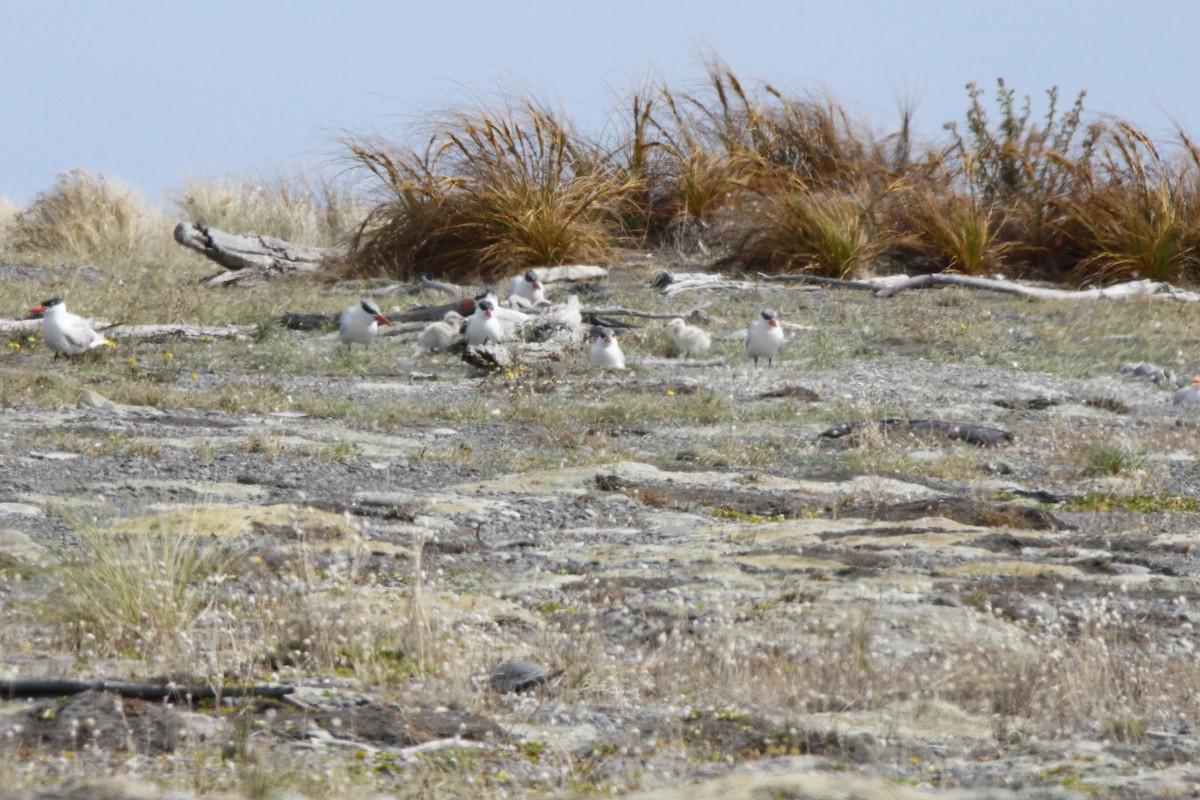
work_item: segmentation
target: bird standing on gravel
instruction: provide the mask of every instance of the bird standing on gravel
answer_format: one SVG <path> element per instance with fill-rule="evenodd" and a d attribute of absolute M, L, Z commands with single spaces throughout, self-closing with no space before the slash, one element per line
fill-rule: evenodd
<path fill-rule="evenodd" d="M 338 321 L 340 342 L 350 347 L 355 343 L 361 344 L 368 348 L 376 338 L 378 324 L 391 325 L 390 321 L 379 309 L 374 302 L 368 299 L 363 299 L 359 303 L 344 310 L 339 315 Z"/>
<path fill-rule="evenodd" d="M 778 352 L 784 340 L 784 334 L 779 325 L 777 312 L 770 309 L 763 309 L 758 318 L 749 326 L 746 341 L 746 348 L 747 356 L 752 358 L 756 367 L 760 358 L 766 358 L 769 366 L 773 364 L 773 359 Z"/>
<path fill-rule="evenodd" d="M 711 346 L 711 339 L 704 330 L 698 327 L 689 325 L 681 318 L 676 317 L 666 324 L 668 334 L 684 358 L 703 355 Z"/>
<path fill-rule="evenodd" d="M 448 348 L 461 331 L 463 317 L 455 311 L 451 310 L 444 315 L 443 320 L 432 323 L 424 328 L 418 336 L 418 342 L 420 346 L 430 352 L 436 352 Z"/>
<path fill-rule="evenodd" d="M 1173 396 L 1173 405 L 1177 407 L 1190 408 L 1195 408 L 1200 407 L 1200 375 L 1193 377 L 1191 386 L 1184 387 L 1176 391 Z"/>
<path fill-rule="evenodd" d="M 476 310 L 468 319 L 465 333 L 467 346 L 478 346 L 489 342 L 498 343 L 502 340 L 502 331 L 499 319 L 495 315 L 495 306 L 491 299 L 483 299 L 476 302 Z"/>
<path fill-rule="evenodd" d="M 531 306 L 546 302 L 544 288 L 535 271 L 529 270 L 522 275 L 513 277 L 510 282 L 509 298 L 518 297 L 528 301 Z"/>
<path fill-rule="evenodd" d="M 115 347 L 115 343 L 98 334 L 85 319 L 66 310 L 65 303 L 61 297 L 52 297 L 29 309 L 33 313 L 43 313 L 41 329 L 44 342 L 54 353 L 56 359 L 60 356 L 75 356 L 104 345 Z"/>
<path fill-rule="evenodd" d="M 612 328 L 605 327 L 598 330 L 597 338 L 589 351 L 589 364 L 594 367 L 605 369 L 625 369 L 625 359 L 617 340 L 615 333 Z"/>

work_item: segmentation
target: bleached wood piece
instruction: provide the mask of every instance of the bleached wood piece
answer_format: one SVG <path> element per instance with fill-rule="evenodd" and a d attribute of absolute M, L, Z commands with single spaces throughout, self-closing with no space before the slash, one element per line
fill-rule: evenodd
<path fill-rule="evenodd" d="M 544 283 L 571 282 L 582 282 L 602 279 L 608 276 L 609 272 L 606 268 L 594 265 L 563 265 L 552 267 L 538 267 L 534 269 L 540 281 Z"/>
<path fill-rule="evenodd" d="M 200 253 L 229 271 L 236 273 L 248 271 L 245 276 L 222 273 L 203 279 L 202 284 L 215 285 L 240 281 L 250 277 L 262 279 L 297 273 L 313 273 L 323 266 L 330 252 L 326 249 L 295 244 L 272 237 L 256 234 L 234 234 L 200 223 L 181 221 L 174 228 L 174 238 L 181 245 Z"/>
<path fill-rule="evenodd" d="M 205 326 L 201 325 L 167 324 L 127 325 L 90 320 L 95 329 L 117 339 L 135 339 L 147 341 L 161 341 L 169 339 L 226 339 L 253 336 L 257 326 L 249 325 Z M 31 334 L 40 330 L 41 322 L 40 318 L 30 320 L 0 320 L 0 334 Z"/>
<path fill-rule="evenodd" d="M 1170 284 L 1146 279 L 1130 281 L 1105 287 L 1080 290 L 1060 289 L 1028 285 L 1012 281 L 991 279 L 945 273 L 914 276 L 904 281 L 878 290 L 875 296 L 887 298 L 906 290 L 946 285 L 998 292 L 1039 299 L 1087 300 L 1108 299 L 1118 299 L 1143 296 L 1161 296 L 1188 302 L 1200 301 L 1200 294 L 1179 289 Z"/>

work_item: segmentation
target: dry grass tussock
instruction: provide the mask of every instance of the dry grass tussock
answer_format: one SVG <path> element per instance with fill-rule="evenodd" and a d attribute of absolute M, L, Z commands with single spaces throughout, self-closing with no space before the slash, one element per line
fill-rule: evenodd
<path fill-rule="evenodd" d="M 41 193 L 25 208 L 16 213 L 6 225 L 4 239 L 8 249 L 25 259 L 31 256 L 75 262 L 125 263 L 162 250 L 154 241 L 162 236 L 161 221 L 151 210 L 142 196 L 116 181 L 75 169 L 59 175 L 53 188 Z"/>
<path fill-rule="evenodd" d="M 157 667 L 190 668 L 198 657 L 198 621 L 216 605 L 220 584 L 228 578 L 232 555 L 224 543 L 192 532 L 137 535 L 110 534 L 82 526 L 77 530 L 87 550 L 69 553 L 55 574 L 52 592 L 46 597 L 44 611 L 56 622 L 63 637 L 83 657 L 135 653 Z"/>
<path fill-rule="evenodd" d="M 529 99 L 516 99 L 496 108 L 444 112 L 434 122 L 423 146 L 408 148 L 378 139 L 351 137 L 344 141 L 353 162 L 370 176 L 379 202 L 353 239 L 351 255 L 339 276 L 389 273 L 407 276 L 426 274 L 457 280 L 493 276 L 527 266 L 603 260 L 618 235 L 616 220 L 638 186 L 637 179 L 619 173 L 574 132 L 563 115 Z"/>
<path fill-rule="evenodd" d="M 316 529 L 297 518 L 290 525 L 299 544 L 267 563 L 237 540 L 213 536 L 199 529 L 126 534 L 76 527 L 86 549 L 68 553 L 51 575 L 49 590 L 36 610 L 55 625 L 60 640 L 81 659 L 135 658 L 154 670 L 178 671 L 201 676 L 257 675 L 283 671 L 334 673 L 354 677 L 370 685 L 401 683 L 411 676 L 445 672 L 441 665 L 461 662 L 442 639 L 425 594 L 420 542 L 414 547 L 411 575 L 397 597 L 362 580 L 358 567 L 365 553 L 360 535 Z M 318 566 L 318 553 L 333 546 L 349 553 L 344 570 Z M 250 583 L 259 589 L 248 593 L 238 588 Z"/>

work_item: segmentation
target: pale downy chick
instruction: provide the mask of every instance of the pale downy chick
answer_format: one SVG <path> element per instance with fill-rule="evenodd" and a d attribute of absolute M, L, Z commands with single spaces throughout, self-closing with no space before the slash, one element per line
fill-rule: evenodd
<path fill-rule="evenodd" d="M 668 334 L 684 358 L 702 355 L 707 352 L 711 345 L 711 340 L 707 333 L 701 328 L 689 325 L 681 318 L 676 317 L 666 324 Z"/>
<path fill-rule="evenodd" d="M 379 324 L 390 325 L 390 321 L 379 309 L 374 302 L 368 299 L 363 299 L 357 304 L 346 309 L 341 312 L 338 319 L 339 327 L 339 338 L 342 343 L 348 346 L 358 343 L 368 347 L 374 342 Z"/>
<path fill-rule="evenodd" d="M 463 316 L 452 310 L 445 313 L 443 320 L 432 323 L 423 329 L 418 337 L 418 343 L 421 347 L 430 352 L 435 352 L 447 349 L 459 335 L 462 327 Z"/>
<path fill-rule="evenodd" d="M 53 297 L 31 308 L 30 311 L 43 314 L 41 326 L 42 336 L 45 343 L 54 353 L 56 358 L 61 355 L 66 356 L 74 356 L 104 345 L 115 347 L 115 343 L 98 334 L 85 319 L 66 310 L 65 303 L 61 297 Z"/>
<path fill-rule="evenodd" d="M 495 306 L 491 300 L 485 299 L 476 302 L 476 310 L 468 319 L 465 333 L 467 346 L 478 346 L 489 342 L 498 343 L 502 340 L 503 336 L 499 318 L 495 314 Z"/>
<path fill-rule="evenodd" d="M 528 270 L 524 274 L 513 277 L 510 282 L 509 298 L 518 297 L 527 301 L 532 305 L 546 302 L 545 292 L 541 281 L 533 270 Z"/>
<path fill-rule="evenodd" d="M 599 329 L 597 337 L 589 352 L 589 364 L 594 367 L 605 369 L 625 369 L 625 359 L 620 347 L 613 329 L 607 327 Z"/>
<path fill-rule="evenodd" d="M 773 363 L 773 359 L 778 352 L 784 340 L 784 333 L 779 325 L 777 312 L 765 308 L 749 327 L 745 344 L 748 357 L 752 358 L 756 367 L 760 358 L 767 358 L 769 366 Z"/>

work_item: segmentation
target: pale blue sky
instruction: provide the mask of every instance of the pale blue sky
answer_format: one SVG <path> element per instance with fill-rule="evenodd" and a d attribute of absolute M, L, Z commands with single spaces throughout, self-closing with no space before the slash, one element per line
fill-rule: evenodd
<path fill-rule="evenodd" d="M 585 129 L 595 129 L 620 94 L 653 75 L 681 86 L 700 79 L 699 57 L 713 49 L 745 80 L 761 78 L 792 92 L 826 89 L 881 130 L 891 130 L 900 98 L 917 99 L 917 130 L 928 138 L 942 137 L 942 122 L 962 118 L 968 105 L 964 85 L 973 79 L 992 94 L 997 76 L 1039 102 L 1054 84 L 1068 103 L 1080 89 L 1088 90 L 1087 110 L 1120 115 L 1166 138 L 1175 120 L 1200 139 L 1200 4 L 1191 0 L 945 0 L 790 0 L 575 0 L 396 2 L 285 0 L 142 0 L 0 0 L 0 194 L 22 204 L 53 184 L 56 173 L 75 167 L 120 178 L 156 201 L 165 201 L 187 178 L 241 176 L 330 162 L 339 130 L 397 133 L 431 109 L 477 96 L 494 97 L 500 84 L 518 85 L 561 105 Z"/>

